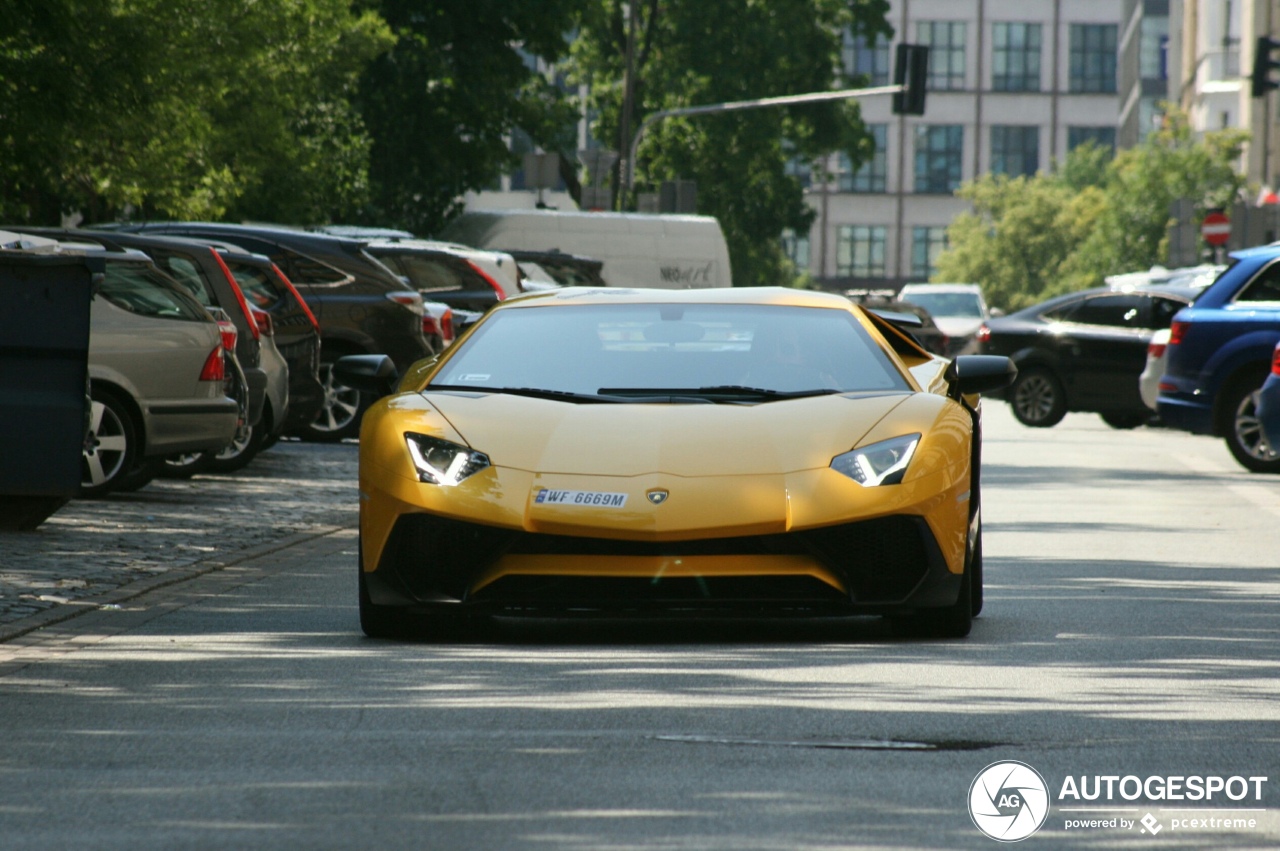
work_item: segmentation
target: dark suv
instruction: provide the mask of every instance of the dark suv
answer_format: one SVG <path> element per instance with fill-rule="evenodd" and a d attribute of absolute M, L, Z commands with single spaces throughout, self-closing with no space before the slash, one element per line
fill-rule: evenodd
<path fill-rule="evenodd" d="M 1198 434 L 1222 436 L 1233 456 L 1244 467 L 1255 472 L 1280 473 L 1280 455 L 1273 453 L 1263 436 L 1255 409 L 1257 392 L 1269 373 L 1276 344 L 1280 339 L 1280 243 L 1232 253 L 1232 264 L 1197 298 L 1194 305 L 1179 312 L 1173 320 L 1164 376 L 1160 379 L 1157 408 L 1164 425 Z"/>
<path fill-rule="evenodd" d="M 361 413 L 372 399 L 333 380 L 332 363 L 344 355 L 378 353 L 388 355 L 402 372 L 415 361 L 433 354 L 422 332 L 423 305 L 421 295 L 365 250 L 365 241 L 278 227 L 213 223 L 169 222 L 119 225 L 120 230 L 169 234 L 229 242 L 252 253 L 268 256 L 300 292 L 319 323 L 321 331 L 320 377 L 325 387 L 325 402 L 316 418 L 297 433 L 306 439 L 335 440 L 358 435 Z"/>

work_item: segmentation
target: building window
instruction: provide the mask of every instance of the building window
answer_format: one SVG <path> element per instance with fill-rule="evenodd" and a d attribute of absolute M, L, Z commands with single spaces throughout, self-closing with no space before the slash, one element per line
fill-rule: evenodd
<path fill-rule="evenodd" d="M 916 278 L 927 279 L 933 276 L 937 269 L 937 259 L 947 246 L 946 227 L 913 227 L 911 276 Z"/>
<path fill-rule="evenodd" d="M 963 125 L 922 125 L 916 127 L 915 140 L 915 193 L 950 194 L 960 185 L 962 174 L 963 140 Z"/>
<path fill-rule="evenodd" d="M 1117 25 L 1096 25 L 1074 24 L 1070 28 L 1070 57 L 1069 90 L 1073 93 L 1116 93 L 1117 49 Z"/>
<path fill-rule="evenodd" d="M 1143 15 L 1139 48 L 1139 75 L 1141 79 L 1166 81 L 1168 77 L 1167 70 L 1167 56 L 1169 37 L 1169 20 L 1167 16 Z M 1237 59 L 1229 70 L 1233 76 L 1239 76 L 1238 50 L 1223 54 Z"/>
<path fill-rule="evenodd" d="M 1019 92 L 1032 92 L 1041 90 L 1041 25 L 1024 23 L 995 23 L 993 29 L 994 48 L 992 88 L 996 91 Z"/>
<path fill-rule="evenodd" d="M 927 21 L 917 23 L 917 42 L 929 46 L 928 73 L 928 89 L 935 91 L 964 89 L 966 73 L 965 50 L 966 24 L 962 22 L 932 22 Z"/>
<path fill-rule="evenodd" d="M 1089 142 L 1093 143 L 1100 147 L 1115 151 L 1116 128 L 1109 126 L 1069 126 L 1067 136 L 1068 150 Z"/>
<path fill-rule="evenodd" d="M 806 159 L 796 156 L 792 156 L 787 161 L 784 167 L 785 174 L 796 179 L 802 187 L 806 190 L 810 188 L 812 179 L 812 170 L 810 162 Z"/>
<path fill-rule="evenodd" d="M 1005 174 L 1011 177 L 1024 176 L 1034 176 L 1039 168 L 1039 127 L 1032 125 L 994 125 L 990 128 L 991 138 L 991 172 L 998 174 Z"/>
<path fill-rule="evenodd" d="M 846 29 L 843 40 L 843 59 L 846 72 L 852 76 L 864 76 L 870 86 L 881 86 L 890 84 L 890 70 L 889 43 L 885 41 L 868 41 L 867 37 L 862 35 L 854 35 Z"/>
<path fill-rule="evenodd" d="M 791 229 L 785 229 L 782 236 L 782 245 L 784 253 L 791 262 L 799 274 L 810 270 L 810 238 L 808 234 L 798 235 Z"/>
<path fill-rule="evenodd" d="M 856 172 L 852 171 L 849 156 L 843 152 L 838 155 L 837 168 L 838 190 L 844 192 L 869 193 L 885 193 L 887 186 L 887 124 L 870 124 L 867 128 L 874 141 L 875 151 L 871 158 L 863 163 Z"/>
<path fill-rule="evenodd" d="M 837 275 L 843 277 L 881 278 L 885 276 L 886 228 L 881 226 L 840 226 L 838 234 L 837 257 Z"/>

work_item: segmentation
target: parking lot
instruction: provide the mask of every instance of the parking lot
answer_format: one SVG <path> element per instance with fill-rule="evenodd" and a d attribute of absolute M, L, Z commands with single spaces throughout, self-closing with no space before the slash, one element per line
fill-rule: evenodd
<path fill-rule="evenodd" d="M 158 479 L 138 491 L 96 500 L 72 500 L 33 532 L 0 533 L 0 640 L 61 619 L 91 606 L 116 604 L 119 600 L 164 583 L 216 568 L 250 553 L 356 522 L 356 443 L 310 444 L 285 440 L 266 452 L 237 474 L 200 476 L 190 479 Z"/>

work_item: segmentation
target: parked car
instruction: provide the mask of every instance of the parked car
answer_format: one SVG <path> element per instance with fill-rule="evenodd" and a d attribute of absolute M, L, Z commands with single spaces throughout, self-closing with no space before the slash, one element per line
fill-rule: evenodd
<path fill-rule="evenodd" d="M 1113 428 L 1129 429 L 1145 424 L 1152 417 L 1139 392 L 1139 377 L 1145 367 L 1148 345 L 1157 329 L 1167 328 L 1175 313 L 1193 300 L 1199 290 L 1193 287 L 1152 287 L 1126 291 L 1098 288 L 1063 295 L 1003 317 L 991 317 L 977 333 L 982 353 L 1010 356 L 1018 366 L 1019 376 L 1004 393 L 1017 420 L 1030 427 L 1051 427 L 1061 421 L 1068 411 L 1096 412 Z"/>
<path fill-rule="evenodd" d="M 141 459 L 159 459 L 176 453 L 221 448 L 233 439 L 240 416 L 239 404 L 227 394 L 226 364 L 220 328 L 208 311 L 180 284 L 160 270 L 145 253 L 88 240 L 77 242 L 28 235 L 26 239 L 102 258 L 105 268 L 91 305 L 88 365 L 91 403 L 90 423 L 83 454 L 81 496 L 98 497 L 129 485 Z"/>
<path fill-rule="evenodd" d="M 916 304 L 897 299 L 893 290 L 885 289 L 851 289 L 844 291 L 847 298 L 865 308 L 893 321 L 900 330 L 910 335 L 929 352 L 946 357 L 951 348 L 949 338 L 935 322 L 927 309 Z"/>
<path fill-rule="evenodd" d="M 982 606 L 978 417 L 972 395 L 1009 382 L 1014 370 L 1008 358 L 934 357 L 879 318 L 834 294 L 783 288 L 748 288 L 688 291 L 590 288 L 533 293 L 498 304 L 468 336 L 369 410 L 360 442 L 361 534 L 357 569 L 361 626 L 369 636 L 395 636 L 491 613 L 548 611 L 763 612 L 886 616 L 904 633 L 961 638 Z M 343 380 L 383 391 L 396 370 L 383 358 L 356 356 L 338 363 Z"/>
<path fill-rule="evenodd" d="M 160 222 L 118 225 L 122 230 L 171 234 L 230 242 L 252 253 L 268 256 L 297 288 L 320 323 L 321 334 L 320 377 L 325 391 L 324 402 L 315 419 L 296 432 L 307 439 L 328 441 L 357 436 L 362 412 L 373 399 L 333 380 L 332 363 L 345 354 L 386 353 L 400 370 L 432 353 L 422 333 L 423 297 L 368 252 L 364 241 L 276 226 L 183 222 Z"/>
<path fill-rule="evenodd" d="M 440 302 L 464 310 L 483 312 L 497 302 L 521 292 L 520 272 L 516 262 L 510 255 L 503 252 L 480 250 L 458 244 L 416 239 L 383 238 L 368 240 L 368 251 L 404 278 L 423 295 L 424 300 Z"/>
<path fill-rule="evenodd" d="M 558 250 L 540 251 L 525 249 L 511 249 L 497 248 L 512 256 L 524 272 L 533 266 L 558 286 L 599 287 L 608 286 L 602 275 L 603 261 L 590 257 L 563 252 Z"/>
<path fill-rule="evenodd" d="M 918 305 L 927 310 L 937 326 L 948 338 L 946 357 L 964 353 L 974 353 L 978 350 L 977 332 L 991 315 L 979 285 L 958 283 L 940 283 L 936 284 L 908 284 L 903 286 L 897 296 L 899 300 Z"/>
<path fill-rule="evenodd" d="M 1277 343 L 1272 360 L 1271 370 L 1257 396 L 1256 412 L 1263 437 L 1272 453 L 1280 453 L 1280 343 Z"/>
<path fill-rule="evenodd" d="M 224 337 L 224 341 L 233 341 L 239 376 L 245 383 L 245 415 L 233 441 L 219 452 L 233 459 L 233 468 L 238 466 L 238 449 L 246 445 L 253 433 L 279 429 L 282 413 L 288 403 L 288 367 L 269 338 L 265 339 L 241 288 L 209 246 L 189 239 L 86 229 L 23 228 L 24 232 L 51 238 L 95 243 L 108 248 L 132 248 L 146 253 L 158 267 L 185 287 L 190 294 L 215 316 L 220 312 L 234 325 L 235 334 Z M 163 472 L 169 475 L 189 476 L 206 468 L 218 452 L 182 452 L 163 461 L 152 461 L 151 475 Z M 135 480 L 145 477 L 139 470 L 134 475 Z"/>
<path fill-rule="evenodd" d="M 1179 312 L 1173 320 L 1165 370 L 1158 389 L 1157 410 L 1164 425 L 1198 434 L 1221 436 L 1235 459 L 1245 468 L 1255 472 L 1280 473 L 1280 457 L 1272 452 L 1260 429 L 1256 411 L 1256 395 L 1271 369 L 1276 342 L 1280 342 L 1280 243 L 1231 253 L 1232 263 L 1196 300 L 1194 305 Z"/>
<path fill-rule="evenodd" d="M 1148 272 L 1107 277 L 1108 284 L 1116 289 L 1171 284 L 1186 286 L 1201 290 L 1209 285 L 1226 267 L 1222 265 L 1207 264 L 1170 270 L 1155 266 Z M 1140 394 L 1145 405 L 1152 411 L 1156 411 L 1159 382 L 1163 376 L 1167 359 L 1167 350 L 1171 329 L 1157 329 L 1148 345 L 1146 365 L 1139 379 Z"/>
<path fill-rule="evenodd" d="M 320 376 L 321 333 L 319 323 L 296 288 L 272 261 L 264 255 L 251 253 L 232 243 L 212 241 L 211 245 L 243 290 L 260 324 L 289 366 L 289 406 L 280 430 L 287 433 L 295 433 L 315 420 L 325 401 L 325 392 Z"/>

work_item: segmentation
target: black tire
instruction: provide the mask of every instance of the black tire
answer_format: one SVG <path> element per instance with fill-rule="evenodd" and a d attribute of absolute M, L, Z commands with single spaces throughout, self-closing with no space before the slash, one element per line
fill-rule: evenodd
<path fill-rule="evenodd" d="M 984 602 L 982 535 L 981 525 L 979 526 L 976 536 L 972 555 L 971 555 L 968 569 L 971 575 L 970 586 L 971 612 L 972 617 L 976 617 L 981 613 Z"/>
<path fill-rule="evenodd" d="M 1256 413 L 1257 393 L 1265 379 L 1265 373 L 1260 372 L 1239 377 L 1231 381 L 1223 390 L 1222 409 L 1226 417 L 1223 431 L 1226 444 L 1233 457 L 1245 468 L 1256 473 L 1280 474 L 1280 455 L 1271 451 L 1262 433 L 1261 426 Z"/>
<path fill-rule="evenodd" d="M 1104 412 L 1099 414 L 1102 420 L 1110 427 L 1120 430 L 1130 430 L 1135 429 L 1149 422 L 1152 415 L 1148 413 L 1132 412 Z"/>
<path fill-rule="evenodd" d="M 358 588 L 359 616 L 361 628 L 365 635 L 371 638 L 407 638 L 413 636 L 412 621 L 408 615 L 397 608 L 379 605 L 372 602 L 366 582 L 362 561 L 358 564 Z"/>
<path fill-rule="evenodd" d="M 210 472 L 227 473 L 237 471 L 248 465 L 265 446 L 267 426 L 267 418 L 264 411 L 264 415 L 257 425 L 245 426 L 243 432 L 228 446 L 216 453 L 208 453 L 205 469 Z"/>
<path fill-rule="evenodd" d="M 323 356 L 319 368 L 319 374 L 324 391 L 324 401 L 315 419 L 298 433 L 302 439 L 315 442 L 335 442 L 346 438 L 358 436 L 361 418 L 371 401 L 368 396 L 335 380 L 333 373 L 333 362 L 344 353 L 337 353 L 328 357 Z"/>
<path fill-rule="evenodd" d="M 114 492 L 123 493 L 136 491 L 147 485 L 160 475 L 163 470 L 163 459 L 149 458 L 140 461 L 127 473 L 122 476 L 114 489 Z"/>
<path fill-rule="evenodd" d="M 361 629 L 369 638 L 447 640 L 454 640 L 473 637 L 481 624 L 468 613 L 438 605 L 431 613 L 420 616 L 397 607 L 380 605 L 373 602 L 369 593 L 363 563 L 362 550 L 358 542 L 358 598 Z"/>
<path fill-rule="evenodd" d="M 159 472 L 159 477 L 175 479 L 187 479 L 206 470 L 213 453 L 206 451 L 181 453 L 165 457 Z"/>
<path fill-rule="evenodd" d="M 1049 370 L 1041 367 L 1028 367 L 1020 370 L 1007 395 L 1014 415 L 1021 423 L 1029 427 L 1051 427 L 1059 423 L 1067 412 L 1065 392 L 1059 379 Z"/>
<path fill-rule="evenodd" d="M 82 454 L 80 498 L 98 498 L 113 492 L 124 478 L 135 466 L 139 447 L 138 428 L 129 409 L 117 394 L 95 387 L 91 389 L 91 412 L 90 425 Z"/>
<path fill-rule="evenodd" d="M 975 577 L 980 577 L 981 569 L 973 570 L 976 562 L 980 565 L 980 536 L 967 560 L 956 602 L 950 606 L 931 609 L 922 609 L 910 615 L 891 618 L 891 625 L 895 634 L 905 637 L 922 638 L 964 638 L 970 633 L 976 605 L 980 611 L 981 605 L 981 590 L 976 604 L 973 595 Z M 979 561 L 975 562 L 975 554 Z"/>

